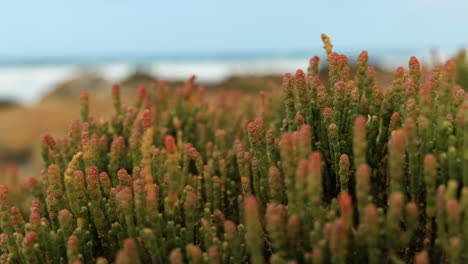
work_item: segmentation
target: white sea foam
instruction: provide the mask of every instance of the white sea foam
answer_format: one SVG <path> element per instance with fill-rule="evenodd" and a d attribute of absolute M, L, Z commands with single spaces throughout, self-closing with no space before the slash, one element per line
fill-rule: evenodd
<path fill-rule="evenodd" d="M 281 74 L 287 72 L 292 72 L 299 68 L 305 68 L 307 64 L 307 60 L 254 60 L 232 61 L 223 62 L 217 61 L 211 61 L 196 62 L 192 61 L 162 62 L 146 63 L 142 64 L 120 63 L 107 63 L 91 65 L 29 66 L 20 66 L 0 67 L 0 99 L 8 99 L 28 104 L 36 102 L 46 93 L 52 89 L 54 85 L 62 81 L 72 78 L 84 70 L 91 72 L 95 72 L 111 82 L 120 82 L 138 70 L 151 74 L 165 80 L 185 80 L 189 76 L 195 74 L 200 82 L 208 83 L 219 82 L 233 75 L 258 74 Z"/>
<path fill-rule="evenodd" d="M 58 82 L 72 77 L 75 71 L 74 71 L 73 67 L 67 66 L 46 66 L 42 67 L 32 66 L 26 67 L 14 67 L 0 68 L 0 98 L 4 98 L 13 100 L 17 100 L 21 102 L 34 102 L 48 90 L 54 84 Z"/>

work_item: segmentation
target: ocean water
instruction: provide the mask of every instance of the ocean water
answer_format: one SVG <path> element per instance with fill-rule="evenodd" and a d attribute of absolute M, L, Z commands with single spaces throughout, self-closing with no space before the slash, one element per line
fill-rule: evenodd
<path fill-rule="evenodd" d="M 48 59 L 4 59 L 0 58 L 0 100 L 9 100 L 24 104 L 33 104 L 53 88 L 55 84 L 69 79 L 84 71 L 97 73 L 112 83 L 117 83 L 125 79 L 136 71 L 145 72 L 165 80 L 183 80 L 194 73 L 199 81 L 205 83 L 221 81 L 234 75 L 257 74 L 283 74 L 287 72 L 293 73 L 297 69 L 306 69 L 309 58 L 316 54 L 323 54 L 323 51 L 288 54 L 239 54 L 231 55 L 217 54 L 213 55 L 157 56 L 139 56 L 91 57 Z M 422 62 L 429 64 L 434 63 L 430 51 L 400 50 L 379 50 L 378 52 L 368 51 L 372 64 L 392 70 L 398 66 L 406 66 L 410 56 L 416 55 Z M 456 50 L 438 51 L 438 60 L 442 61 L 455 54 Z M 351 63 L 355 63 L 359 51 L 342 52 L 350 57 Z"/>

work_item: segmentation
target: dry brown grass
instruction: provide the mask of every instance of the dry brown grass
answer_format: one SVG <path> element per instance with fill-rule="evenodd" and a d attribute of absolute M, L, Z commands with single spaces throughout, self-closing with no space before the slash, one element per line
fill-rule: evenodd
<path fill-rule="evenodd" d="M 71 121 L 79 118 L 79 101 L 76 99 L 63 99 L 61 100 L 49 100 L 33 106 L 28 106 L 16 107 L 5 109 L 0 112 L 0 160 L 19 163 L 22 170 L 30 168 L 38 172 L 38 167 L 40 164 L 40 154 L 39 149 L 41 133 L 49 132 L 58 137 L 67 135 L 68 127 Z M 92 99 L 91 110 L 91 114 L 96 113 L 100 116 L 107 117 L 112 112 L 111 101 L 96 98 Z"/>

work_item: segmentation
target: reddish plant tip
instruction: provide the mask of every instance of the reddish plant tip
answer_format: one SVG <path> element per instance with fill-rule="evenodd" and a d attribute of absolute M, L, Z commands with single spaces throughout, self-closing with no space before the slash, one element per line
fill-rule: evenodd
<path fill-rule="evenodd" d="M 342 154 L 340 157 L 339 164 L 340 170 L 348 171 L 350 166 L 350 163 L 349 158 L 347 154 Z"/>
<path fill-rule="evenodd" d="M 138 90 L 138 97 L 141 98 L 145 97 L 146 96 L 146 92 L 147 88 L 145 85 L 141 85 Z"/>
<path fill-rule="evenodd" d="M 419 62 L 418 60 L 415 56 L 411 56 L 409 63 L 411 69 L 412 68 L 416 66 L 420 67 L 419 66 Z"/>
<path fill-rule="evenodd" d="M 97 177 L 99 173 L 98 172 L 98 168 L 96 166 L 92 166 L 88 168 L 88 174 L 89 176 L 93 175 L 93 176 Z"/>
<path fill-rule="evenodd" d="M 26 234 L 25 239 L 30 242 L 32 242 L 36 240 L 36 233 L 34 232 L 30 232 Z"/>
<path fill-rule="evenodd" d="M 407 213 L 408 218 L 413 219 L 415 219 L 414 220 L 418 218 L 418 208 L 416 203 L 414 202 L 409 202 L 405 207 L 406 215 Z"/>
<path fill-rule="evenodd" d="M 424 251 L 417 253 L 415 256 L 414 263 L 417 264 L 428 264 L 430 263 L 428 257 L 428 255 L 426 251 Z"/>
<path fill-rule="evenodd" d="M 429 129 L 430 122 L 428 118 L 424 116 L 419 116 L 417 121 L 419 129 Z"/>
<path fill-rule="evenodd" d="M 185 200 L 184 206 L 187 211 L 190 208 L 195 208 L 196 205 L 198 201 L 198 197 L 196 193 L 192 191 L 191 191 L 187 193 Z"/>
<path fill-rule="evenodd" d="M 309 171 L 310 177 L 309 175 L 311 185 L 319 186 L 321 185 L 322 169 L 322 162 L 320 152 L 316 151 L 311 154 L 311 155 L 309 159 Z"/>
<path fill-rule="evenodd" d="M 265 99 L 266 94 L 265 93 L 264 91 L 260 91 L 259 94 L 260 97 L 263 102 Z"/>
<path fill-rule="evenodd" d="M 153 121 L 151 115 L 151 113 L 149 109 L 145 109 L 147 110 L 144 110 L 142 118 L 142 125 L 144 129 L 147 129 L 152 127 L 153 125 Z"/>
<path fill-rule="evenodd" d="M 200 159 L 200 156 L 199 152 L 193 147 L 191 147 L 186 150 L 186 153 L 191 159 L 196 160 Z"/>
<path fill-rule="evenodd" d="M 216 129 L 215 133 L 215 137 L 222 137 L 226 136 L 226 131 L 223 129 Z M 260 119 L 256 119 L 255 121 L 255 125 L 256 124 L 263 126 L 263 120 Z"/>
<path fill-rule="evenodd" d="M 90 128 L 89 123 L 86 122 L 81 125 L 81 130 L 84 132 L 89 132 L 89 126 Z"/>
<path fill-rule="evenodd" d="M 357 178 L 363 181 L 367 181 L 370 177 L 370 169 L 368 165 L 364 163 L 362 165 L 361 163 L 356 171 L 356 174 Z"/>
<path fill-rule="evenodd" d="M 3 184 L 1 185 L 0 186 L 0 201 L 7 200 L 8 200 L 8 186 L 4 184 Z"/>
<path fill-rule="evenodd" d="M 110 183 L 110 180 L 108 174 L 106 172 L 102 172 L 99 174 L 99 178 L 102 185 L 103 182 Z"/>
<path fill-rule="evenodd" d="M 131 186 L 133 181 L 132 178 L 132 176 L 127 173 L 129 172 L 125 171 L 127 170 L 123 168 L 119 170 L 117 174 L 118 176 L 119 183 L 123 186 Z"/>
<path fill-rule="evenodd" d="M 314 164 L 314 166 L 321 166 L 321 156 L 320 152 L 316 151 L 312 153 L 310 159 L 311 160 L 311 164 Z"/>
<path fill-rule="evenodd" d="M 455 89 L 453 94 L 455 101 L 456 104 L 462 104 L 464 100 L 465 96 L 465 92 L 462 87 L 458 86 Z"/>
<path fill-rule="evenodd" d="M 285 91 L 287 93 L 291 93 L 292 91 L 292 79 L 291 74 L 288 73 L 283 76 L 282 83 L 283 91 Z"/>
<path fill-rule="evenodd" d="M 258 214 L 258 204 L 257 200 L 254 196 L 250 196 L 246 198 L 244 202 L 245 208 L 246 213 L 250 215 L 251 214 Z"/>
<path fill-rule="evenodd" d="M 134 250 L 136 249 L 134 240 L 132 238 L 128 238 L 124 240 L 124 249 L 127 250 Z"/>
<path fill-rule="evenodd" d="M 72 219 L 73 221 L 73 216 L 69 210 L 67 209 L 62 209 L 59 213 L 58 217 L 59 217 L 60 222 L 65 223 L 71 223 Z"/>
<path fill-rule="evenodd" d="M 176 248 L 171 251 L 169 256 L 170 262 L 172 264 L 180 264 L 184 263 L 182 254 L 180 248 Z"/>
<path fill-rule="evenodd" d="M 326 222 L 324 225 L 323 230 L 324 232 L 322 233 L 329 234 L 331 233 L 333 224 L 330 222 Z"/>
<path fill-rule="evenodd" d="M 437 198 L 437 207 L 441 209 L 443 208 L 445 200 L 445 191 L 446 193 L 445 187 L 444 185 L 440 185 L 437 189 L 436 200 Z"/>
<path fill-rule="evenodd" d="M 348 63 L 348 57 L 346 55 L 342 54 L 340 54 L 338 58 L 339 63 L 343 64 L 344 65 Z"/>
<path fill-rule="evenodd" d="M 236 232 L 237 228 L 235 224 L 232 221 L 228 220 L 224 222 L 224 232 L 227 234 L 228 238 L 234 239 L 233 238 L 235 237 L 229 237 L 229 235 L 233 235 Z"/>
<path fill-rule="evenodd" d="M 80 96 L 80 100 L 81 104 L 85 104 L 85 105 L 89 104 L 89 92 L 87 90 L 83 90 L 82 92 L 81 90 Z"/>
<path fill-rule="evenodd" d="M 391 194 L 389 201 L 389 205 L 392 207 L 397 208 L 401 208 L 403 205 L 404 197 L 402 193 L 400 192 L 395 192 Z"/>
<path fill-rule="evenodd" d="M 334 90 L 337 92 L 344 92 L 346 88 L 346 86 L 347 86 L 345 82 L 341 81 L 337 81 L 339 82 L 336 82 L 334 86 Z"/>
<path fill-rule="evenodd" d="M 317 65 L 319 63 L 320 59 L 318 56 L 315 56 L 310 59 L 310 64 L 313 65 Z"/>
<path fill-rule="evenodd" d="M 249 122 L 247 126 L 247 128 L 248 132 L 252 134 L 256 132 L 256 129 L 255 122 Z"/>
<path fill-rule="evenodd" d="M 259 129 L 263 129 L 264 127 L 264 122 L 262 118 L 256 118 L 253 123 L 254 123 L 258 130 Z"/>
<path fill-rule="evenodd" d="M 80 100 L 83 101 L 87 101 L 89 98 L 89 92 L 86 90 L 82 90 L 80 94 Z"/>
<path fill-rule="evenodd" d="M 409 116 L 405 119 L 404 124 L 403 126 L 408 138 L 410 139 L 414 139 L 416 136 L 416 124 L 413 118 Z"/>
<path fill-rule="evenodd" d="M 340 157 L 340 163 L 342 162 L 343 164 L 349 166 L 349 158 L 347 154 L 342 154 Z"/>
<path fill-rule="evenodd" d="M 41 204 L 40 200 L 37 198 L 36 198 L 32 200 L 31 203 L 31 210 L 35 210 L 40 208 Z"/>
<path fill-rule="evenodd" d="M 184 148 L 185 151 L 187 151 L 194 146 L 193 145 L 192 143 L 185 143 Z"/>
<path fill-rule="evenodd" d="M 331 53 L 330 53 L 329 57 L 329 61 L 330 65 L 336 66 L 337 62 L 338 64 L 339 56 L 340 56 L 337 52 L 333 52 Z"/>
<path fill-rule="evenodd" d="M 132 199 L 132 192 L 131 188 L 127 187 L 118 192 L 117 196 L 118 200 L 123 201 L 131 201 Z"/>
<path fill-rule="evenodd" d="M 304 125 L 305 120 L 303 116 L 299 113 L 297 115 L 296 113 L 295 120 L 296 124 L 298 127 L 302 127 L 300 126 Z"/>
<path fill-rule="evenodd" d="M 360 63 L 365 62 L 369 61 L 368 60 L 368 52 L 366 51 L 362 51 L 359 55 L 358 59 Z"/>
<path fill-rule="evenodd" d="M 307 160 L 303 159 L 302 159 L 298 161 L 298 163 L 296 171 L 296 176 L 298 179 L 303 178 L 305 178 L 307 176 L 308 162 Z"/>
<path fill-rule="evenodd" d="M 37 186 L 38 184 L 38 180 L 34 177 L 29 177 L 28 180 L 29 185 L 33 187 Z"/>
<path fill-rule="evenodd" d="M 222 211 L 218 209 L 216 209 L 213 213 L 212 217 L 213 217 L 214 222 L 218 224 L 219 225 L 220 225 L 225 222 L 225 217 Z M 218 178 L 219 180 L 219 178 L 215 176 L 214 178 Z"/>
<path fill-rule="evenodd" d="M 81 177 L 82 179 L 83 175 L 83 172 L 80 170 L 75 170 L 73 175 L 75 176 L 73 177 Z"/>
<path fill-rule="evenodd" d="M 122 177 L 127 176 L 125 175 L 129 175 L 128 174 L 125 168 L 121 168 L 120 170 L 119 168 L 118 175 L 120 175 Z"/>
<path fill-rule="evenodd" d="M 393 131 L 389 144 L 389 148 L 391 152 L 398 153 L 403 153 L 406 147 L 406 140 L 407 136 L 404 130 L 402 129 L 398 129 L 394 131 Z"/>
<path fill-rule="evenodd" d="M 338 201 L 342 215 L 349 215 L 352 211 L 352 199 L 349 193 L 347 192 L 343 192 L 339 195 L 338 200 Z"/>
<path fill-rule="evenodd" d="M 433 154 L 427 154 L 424 159 L 424 166 L 430 170 L 435 171 L 436 167 L 437 167 L 437 163 L 436 158 Z"/>
<path fill-rule="evenodd" d="M 75 235 L 73 235 L 69 237 L 68 242 L 68 247 L 73 248 L 78 248 L 79 244 L 79 240 L 78 239 Z"/>
<path fill-rule="evenodd" d="M 396 112 L 395 113 L 394 112 L 390 118 L 390 126 L 391 128 L 393 124 L 393 128 L 392 130 L 396 128 L 400 125 L 401 121 L 400 113 Z"/>
<path fill-rule="evenodd" d="M 167 137 L 166 135 L 165 142 L 166 150 L 168 154 L 175 154 L 177 151 L 176 143 L 174 137 L 168 135 Z"/>
<path fill-rule="evenodd" d="M 294 214 L 290 216 L 287 223 L 287 228 L 288 232 L 291 236 L 292 240 L 297 239 L 297 237 L 301 231 L 302 221 L 301 217 L 297 214 Z"/>
<path fill-rule="evenodd" d="M 323 258 L 323 254 L 321 250 L 319 249 L 314 249 L 312 252 L 312 257 L 313 255 L 314 262 L 321 263 Z"/>
<path fill-rule="evenodd" d="M 405 75 L 405 71 L 404 67 L 400 67 L 402 66 L 398 67 L 397 66 L 396 73 L 396 77 L 403 77 L 404 73 Z"/>
<path fill-rule="evenodd" d="M 34 225 L 39 225 L 41 219 L 40 215 L 38 211 L 32 211 L 29 216 L 29 222 Z"/>
<path fill-rule="evenodd" d="M 222 263 L 221 260 L 222 256 L 220 251 L 217 246 L 211 246 L 208 250 L 208 255 L 212 261 L 211 263 Z"/>
<path fill-rule="evenodd" d="M 112 87 L 112 92 L 113 96 L 120 96 L 120 85 L 118 84 L 114 84 Z"/>
<path fill-rule="evenodd" d="M 197 77 L 196 75 L 191 75 L 189 79 L 189 82 L 194 83 Z"/>
<path fill-rule="evenodd" d="M 444 71 L 451 77 L 455 74 L 456 68 L 456 64 L 453 60 L 449 60 L 445 63 L 444 67 Z"/>
<path fill-rule="evenodd" d="M 303 79 L 305 78 L 305 74 L 303 70 L 302 69 L 298 69 L 296 72 L 296 78 L 299 79 Z"/>
<path fill-rule="evenodd" d="M 332 229 L 331 231 L 335 233 L 335 236 L 342 235 L 343 235 L 344 229 L 343 231 L 344 226 L 344 222 L 343 218 L 337 218 L 332 224 Z M 333 233 L 332 234 L 333 236 Z"/>
<path fill-rule="evenodd" d="M 122 264 L 126 264 L 131 263 L 131 259 L 128 255 L 124 250 L 120 250 L 117 252 L 116 259 L 116 263 Z"/>
<path fill-rule="evenodd" d="M 20 213 L 20 212 L 19 208 L 13 206 L 10 210 L 13 215 L 19 215 Z"/>
<path fill-rule="evenodd" d="M 452 222 L 454 222 L 458 221 L 460 214 L 460 207 L 458 201 L 454 199 L 450 199 L 446 201 L 446 210 L 448 219 Z"/>
<path fill-rule="evenodd" d="M 195 259 L 199 259 L 201 258 L 203 253 L 199 247 L 192 244 L 190 244 L 186 246 L 186 250 L 189 257 Z"/>
<path fill-rule="evenodd" d="M 355 120 L 355 127 L 358 128 L 362 129 L 366 127 L 366 117 L 362 116 L 363 115 L 358 115 Z"/>
<path fill-rule="evenodd" d="M 55 139 L 54 139 L 50 133 L 46 133 L 42 135 L 42 141 L 46 144 L 47 144 L 48 147 L 52 149 L 55 149 L 56 143 Z"/>
<path fill-rule="evenodd" d="M 309 79 L 311 86 L 312 87 L 316 89 L 317 89 L 317 87 L 321 85 L 320 77 L 318 75 L 314 75 L 315 76 L 311 76 Z"/>
<path fill-rule="evenodd" d="M 365 209 L 364 215 L 367 220 L 377 220 L 378 215 L 376 206 L 373 204 L 369 204 Z"/>
<path fill-rule="evenodd" d="M 331 119 L 333 115 L 333 110 L 332 108 L 328 108 L 328 107 L 324 109 L 323 112 L 324 119 Z"/>

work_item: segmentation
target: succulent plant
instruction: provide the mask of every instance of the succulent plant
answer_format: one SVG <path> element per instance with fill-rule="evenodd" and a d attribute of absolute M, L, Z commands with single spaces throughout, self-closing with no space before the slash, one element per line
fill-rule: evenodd
<path fill-rule="evenodd" d="M 139 89 L 136 102 L 130 106 L 123 105 L 118 84 L 111 89 L 115 112 L 110 121 L 94 117 L 89 92 L 83 92 L 81 98 L 81 118 L 73 122 L 67 138 L 58 138 L 46 133 L 41 140 L 45 170 L 39 179 L 31 181 L 34 196 L 28 220 L 10 202 L 7 185 L 0 186 L 0 263 L 255 263 L 468 263 L 468 245 L 468 101 L 463 89 L 456 85 L 456 69 L 453 60 L 425 74 L 415 56 L 411 58 L 408 69 L 398 67 L 391 85 L 386 90 L 378 86 L 374 68 L 368 65 L 368 53 L 361 52 L 353 78 L 347 56 L 334 52 L 329 37 L 323 35 L 329 72 L 327 84 L 319 78 L 319 57 L 312 58 L 307 73 L 299 69 L 295 75 L 284 74 L 282 95 L 260 93 L 261 103 L 253 96 L 235 93 L 222 93 L 217 97 L 206 95 L 204 87 L 195 85 L 195 77 L 189 78 L 183 86 L 172 89 L 162 82 L 150 89 L 143 87 Z"/>

